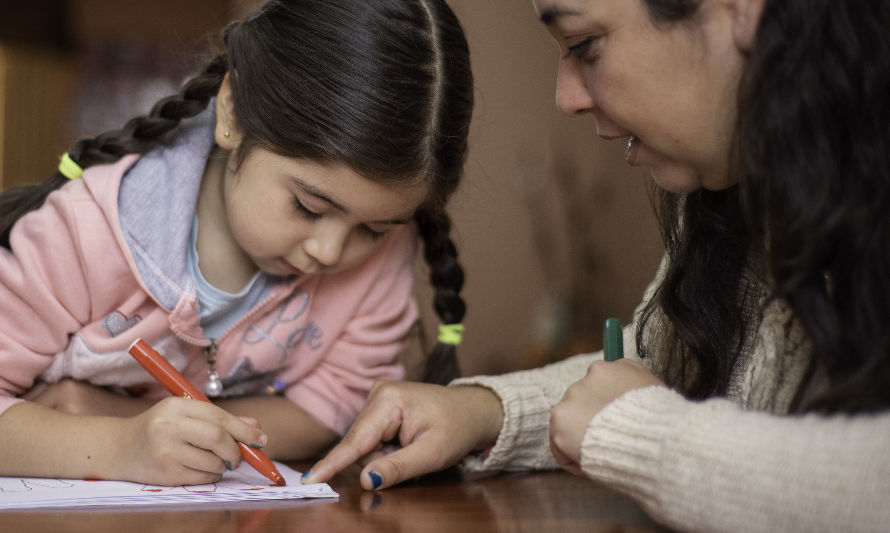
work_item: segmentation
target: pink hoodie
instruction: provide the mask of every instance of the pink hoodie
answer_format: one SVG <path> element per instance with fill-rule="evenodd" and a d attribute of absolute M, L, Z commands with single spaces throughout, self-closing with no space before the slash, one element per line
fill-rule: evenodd
<path fill-rule="evenodd" d="M 200 177 L 194 178 L 197 163 L 182 174 L 182 161 L 168 157 L 128 156 L 114 164 L 88 168 L 83 179 L 72 182 L 50 195 L 44 206 L 20 219 L 11 233 L 11 251 L 0 248 L 0 415 L 41 379 L 50 383 L 69 377 L 152 399 L 168 395 L 128 354 L 126 349 L 138 337 L 146 339 L 202 391 L 207 381 L 206 348 L 211 344 L 201 330 L 194 282 L 184 274 L 185 250 L 182 225 L 194 217 L 194 201 Z M 343 273 L 283 278 L 260 303 L 217 340 L 216 366 L 228 395 L 283 394 L 324 425 L 343 435 L 361 407 L 369 389 L 376 380 L 403 378 L 403 369 L 397 358 L 418 315 L 412 296 L 413 266 L 417 242 L 414 225 L 392 230 L 378 252 L 364 264 Z M 172 177 L 159 177 L 158 164 L 164 164 Z M 127 193 L 122 184 L 131 174 L 133 185 Z M 134 215 L 132 205 L 141 207 Z"/>

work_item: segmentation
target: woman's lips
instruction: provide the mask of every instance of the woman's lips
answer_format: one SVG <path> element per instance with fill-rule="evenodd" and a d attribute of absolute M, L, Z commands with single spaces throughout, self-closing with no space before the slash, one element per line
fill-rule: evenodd
<path fill-rule="evenodd" d="M 636 166 L 636 154 L 638 146 L 638 142 L 636 137 L 634 135 L 630 135 L 627 140 L 625 155 L 625 158 L 628 165 L 632 166 Z"/>

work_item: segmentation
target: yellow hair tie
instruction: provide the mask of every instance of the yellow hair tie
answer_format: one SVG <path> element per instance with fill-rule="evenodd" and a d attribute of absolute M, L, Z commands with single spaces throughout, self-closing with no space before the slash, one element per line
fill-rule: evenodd
<path fill-rule="evenodd" d="M 461 343 L 464 326 L 463 324 L 439 324 L 439 330 L 438 341 L 444 344 L 448 344 L 457 346 Z"/>
<path fill-rule="evenodd" d="M 61 157 L 58 169 L 61 174 L 70 180 L 74 180 L 80 178 L 83 174 L 83 169 L 71 158 L 67 152 Z"/>

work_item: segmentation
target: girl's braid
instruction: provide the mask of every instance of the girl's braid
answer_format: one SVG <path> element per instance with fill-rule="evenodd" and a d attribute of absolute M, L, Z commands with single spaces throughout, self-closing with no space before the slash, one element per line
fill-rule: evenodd
<path fill-rule="evenodd" d="M 83 139 L 77 142 L 69 152 L 70 157 L 83 168 L 96 164 L 114 162 L 124 155 L 134 153 L 144 153 L 163 139 L 165 135 L 176 128 L 183 119 L 193 117 L 205 110 L 211 98 L 218 92 L 227 68 L 226 55 L 219 55 L 206 66 L 203 72 L 187 82 L 177 94 L 166 97 L 157 102 L 148 114 L 130 119 L 121 129 L 103 133 L 93 138 Z"/>
<path fill-rule="evenodd" d="M 430 269 L 430 280 L 434 290 L 434 309 L 441 320 L 442 324 L 458 324 L 462 322 L 467 307 L 460 295 L 464 279 L 464 272 L 457 259 L 457 250 L 449 236 L 452 222 L 444 209 L 422 208 L 414 215 L 424 246 L 424 257 Z M 422 378 L 426 382 L 444 384 L 459 376 L 459 368 L 456 356 L 456 346 L 438 341 L 426 360 Z"/>

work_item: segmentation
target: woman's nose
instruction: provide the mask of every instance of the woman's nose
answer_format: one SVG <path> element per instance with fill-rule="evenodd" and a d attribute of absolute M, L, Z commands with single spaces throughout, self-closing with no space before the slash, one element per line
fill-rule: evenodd
<path fill-rule="evenodd" d="M 564 60 L 560 62 L 557 75 L 556 92 L 556 102 L 559 109 L 568 116 L 575 116 L 592 111 L 594 104 L 593 100 L 585 84 L 579 68 L 575 61 Z"/>

